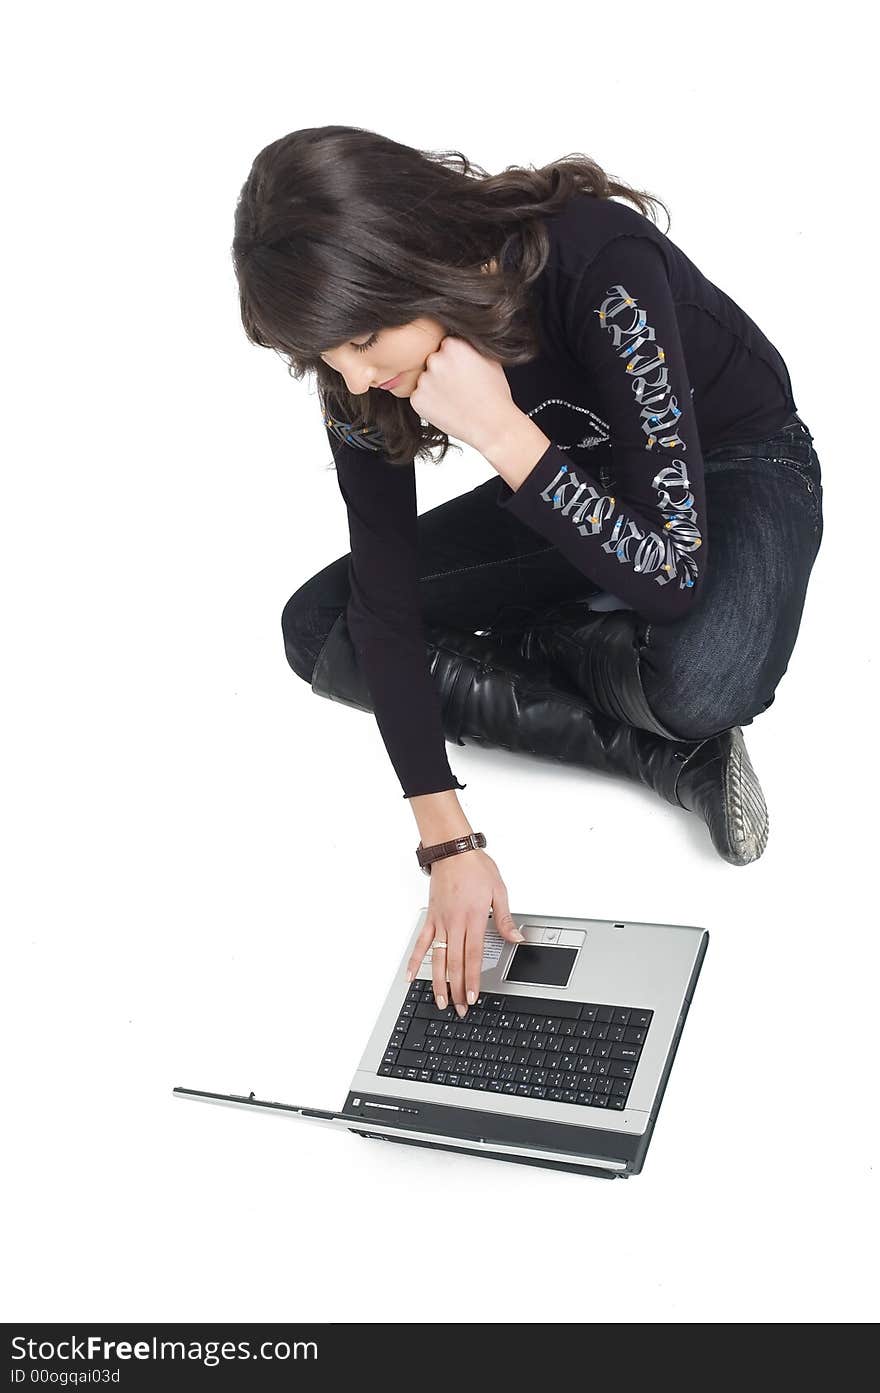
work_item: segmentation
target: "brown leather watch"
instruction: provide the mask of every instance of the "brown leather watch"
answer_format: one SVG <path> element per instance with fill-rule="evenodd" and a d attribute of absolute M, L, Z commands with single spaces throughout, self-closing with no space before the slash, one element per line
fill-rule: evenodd
<path fill-rule="evenodd" d="M 464 836 L 426 847 L 425 848 L 420 840 L 416 853 L 422 871 L 427 875 L 431 875 L 431 866 L 433 862 L 468 850 L 484 848 L 487 844 L 485 835 L 481 833 L 471 833 Z"/>

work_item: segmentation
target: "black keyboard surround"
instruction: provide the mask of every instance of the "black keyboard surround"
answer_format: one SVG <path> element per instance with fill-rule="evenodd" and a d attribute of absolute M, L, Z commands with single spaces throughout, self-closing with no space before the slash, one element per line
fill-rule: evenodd
<path fill-rule="evenodd" d="M 378 1070 L 379 1075 L 421 1082 L 622 1111 L 626 1105 L 654 1012 L 633 1007 L 524 996 L 482 993 L 461 1019 L 451 1004 L 441 1011 L 435 1004 L 432 981 L 418 979 L 411 983 Z"/>

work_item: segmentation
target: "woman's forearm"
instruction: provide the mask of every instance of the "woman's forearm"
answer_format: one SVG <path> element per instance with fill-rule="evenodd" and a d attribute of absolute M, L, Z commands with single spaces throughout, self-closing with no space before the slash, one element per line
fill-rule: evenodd
<path fill-rule="evenodd" d="M 439 792 L 412 797 L 409 801 L 414 813 L 423 845 L 428 846 L 474 831 L 459 803 L 456 789 L 450 789 Z"/>

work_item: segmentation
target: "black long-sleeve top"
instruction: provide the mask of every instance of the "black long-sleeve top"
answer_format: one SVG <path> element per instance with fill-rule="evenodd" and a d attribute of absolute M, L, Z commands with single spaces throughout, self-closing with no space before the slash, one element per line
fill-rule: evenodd
<path fill-rule="evenodd" d="M 548 263 L 531 289 L 537 300 L 541 345 L 539 355 L 527 364 L 504 368 L 515 404 L 538 424 L 551 443 L 516 491 L 502 483 L 498 502 L 553 544 L 592 581 L 656 623 L 676 619 L 698 602 L 712 554 L 706 524 L 703 451 L 771 435 L 796 411 L 788 369 L 777 350 L 748 315 L 718 287 L 650 220 L 629 205 L 577 194 L 560 212 L 545 220 L 551 243 Z M 376 432 L 358 432 L 330 417 L 324 420 L 348 514 L 351 549 L 349 626 L 381 735 L 406 798 L 463 786 L 450 771 L 437 692 L 430 674 L 419 599 L 415 465 L 391 466 Z"/>

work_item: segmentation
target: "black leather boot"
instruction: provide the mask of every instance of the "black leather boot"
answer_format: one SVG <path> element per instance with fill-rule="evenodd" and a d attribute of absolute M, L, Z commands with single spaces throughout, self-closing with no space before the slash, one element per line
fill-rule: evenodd
<path fill-rule="evenodd" d="M 720 801 L 716 791 L 730 781 L 717 736 L 708 741 L 681 741 L 653 733 L 593 709 L 577 686 L 546 661 L 519 652 L 520 638 L 426 626 L 429 666 L 439 693 L 445 736 L 463 746 L 468 739 L 486 746 L 548 758 L 640 781 L 673 805 L 701 813 L 720 854 L 736 865 L 754 859 L 752 845 L 742 838 L 740 808 L 748 801 L 733 788 Z M 315 693 L 368 712 L 373 709 L 343 614 L 337 619 L 317 659 L 311 686 Z"/>
<path fill-rule="evenodd" d="M 764 795 L 748 754 L 741 728 L 736 726 L 699 742 L 696 751 L 683 762 L 676 788 L 677 801 L 684 807 L 699 814 L 707 824 L 713 843 L 724 859 L 735 865 L 744 865 L 758 859 L 765 849 L 769 834 L 769 817 Z"/>
<path fill-rule="evenodd" d="M 769 818 L 765 798 L 745 745 L 742 730 L 738 725 L 696 742 L 683 742 L 660 722 L 651 709 L 641 682 L 639 625 L 632 610 L 591 611 L 586 600 L 573 600 L 550 607 L 520 632 L 517 644 L 520 654 L 550 661 L 572 681 L 584 699 L 599 711 L 658 733 L 675 743 L 674 757 L 682 763 L 673 801 L 704 818 L 718 853 L 733 865 L 746 865 L 762 856 L 769 836 Z"/>

